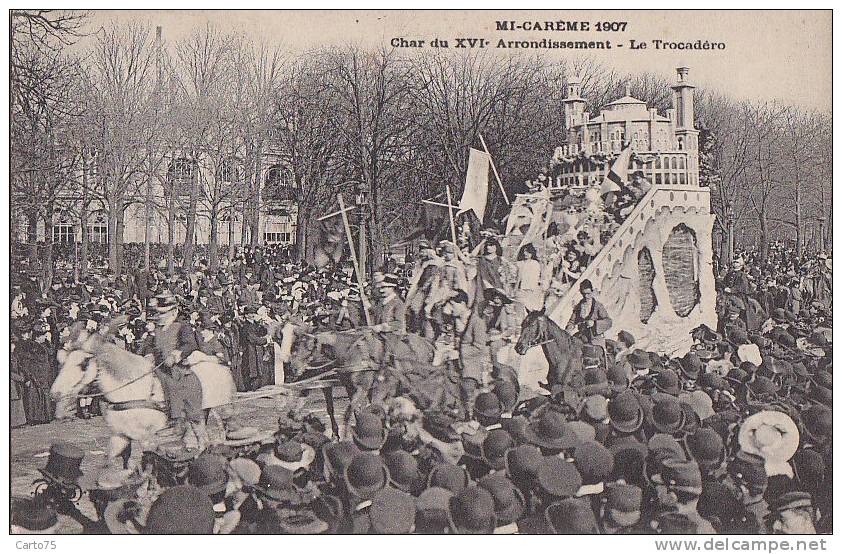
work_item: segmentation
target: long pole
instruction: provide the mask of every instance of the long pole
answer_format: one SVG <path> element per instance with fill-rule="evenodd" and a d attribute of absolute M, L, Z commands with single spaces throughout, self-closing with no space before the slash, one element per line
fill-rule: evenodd
<path fill-rule="evenodd" d="M 481 142 L 486 153 L 488 154 L 491 167 L 507 205 L 510 205 L 510 203 L 504 188 L 500 177 L 495 164 L 484 139 L 482 135 L 478 133 L 479 138 Z"/>
<path fill-rule="evenodd" d="M 451 192 L 448 184 L 446 184 L 447 201 L 450 226 L 452 239 L 454 246 L 458 249 L 458 245 L 456 237 L 455 225 L 455 221 L 454 219 Z"/>
<path fill-rule="evenodd" d="M 357 281 L 359 288 L 360 296 L 367 325 L 371 326 L 372 322 L 368 304 L 368 300 L 365 294 L 364 284 L 351 230 L 346 211 L 343 198 L 340 192 L 337 197 L 341 213 L 341 215 L 352 259 L 354 264 Z"/>

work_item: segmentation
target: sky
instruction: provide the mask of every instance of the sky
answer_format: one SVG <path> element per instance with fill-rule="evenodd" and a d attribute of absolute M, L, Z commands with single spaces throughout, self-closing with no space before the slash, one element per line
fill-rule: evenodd
<path fill-rule="evenodd" d="M 495 54 L 506 55 L 513 51 L 492 48 L 500 40 L 610 40 L 614 46 L 611 50 L 541 50 L 548 57 L 588 55 L 623 72 L 654 72 L 674 81 L 676 66 L 690 66 L 690 79 L 693 84 L 725 93 L 738 100 L 774 100 L 804 108 L 830 112 L 832 104 L 831 49 L 831 11 L 664 11 L 650 10 L 628 11 L 607 10 L 481 11 L 153 11 L 103 11 L 91 12 L 90 29 L 116 22 L 136 20 L 162 26 L 164 39 L 172 43 L 209 23 L 223 29 L 237 30 L 257 40 L 265 40 L 295 51 L 326 45 L 358 44 L 364 46 L 388 46 L 394 38 L 425 41 L 425 49 L 434 38 L 448 40 L 452 50 L 457 37 L 486 39 Z M 497 31 L 495 22 L 500 20 L 590 22 L 591 31 Z M 694 42 L 698 40 L 725 44 L 725 50 L 694 51 L 656 49 L 655 39 L 667 42 Z M 626 22 L 625 32 L 596 32 L 596 22 Z M 632 50 L 630 40 L 647 43 L 647 48 Z"/>

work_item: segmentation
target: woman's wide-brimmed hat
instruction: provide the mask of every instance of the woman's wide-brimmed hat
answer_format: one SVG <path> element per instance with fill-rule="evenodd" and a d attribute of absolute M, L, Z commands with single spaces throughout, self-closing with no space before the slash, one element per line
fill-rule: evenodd
<path fill-rule="evenodd" d="M 791 417 L 783 412 L 766 410 L 756 413 L 746 419 L 740 427 L 738 435 L 738 442 L 742 451 L 751 454 L 759 456 L 766 460 L 767 468 L 770 464 L 779 464 L 784 463 L 791 459 L 799 446 L 800 434 L 797 426 Z"/>

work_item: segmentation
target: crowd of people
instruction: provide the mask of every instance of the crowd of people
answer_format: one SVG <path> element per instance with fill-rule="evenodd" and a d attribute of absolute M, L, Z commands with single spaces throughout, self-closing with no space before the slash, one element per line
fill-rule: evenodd
<path fill-rule="evenodd" d="M 489 233 L 471 254 L 449 243 L 421 243 L 418 264 L 407 283 L 391 273 L 377 274 L 372 292 L 373 330 L 387 334 L 419 333 L 435 343 L 434 364 L 453 364 L 461 378 L 462 410 L 447 415 L 426 413 L 409 397 L 386 398 L 358 409 L 349 436 L 337 437 L 316 417 L 293 410 L 280 415 L 274 443 L 249 456 L 213 447 L 191 461 L 183 483 L 153 492 L 120 483 L 116 498 L 98 504 L 99 520 L 88 522 L 88 532 L 271 533 L 828 533 L 832 531 L 832 353 L 829 258 L 823 254 L 799 260 L 783 245 L 775 244 L 765 265 L 746 253 L 717 277 L 720 327 L 695 329 L 693 350 L 676 359 L 637 347 L 633 336 L 622 330 L 614 341 L 604 336 L 612 323 L 587 282 L 569 330 L 583 340 L 583 370 L 575 384 L 554 383 L 543 395 L 528 392 L 489 354 L 516 335 L 524 309 L 541 305 L 534 249 L 524 248 L 515 264 L 502 257 L 498 241 Z M 365 326 L 351 269 L 315 272 L 258 249 L 245 250 L 213 274 L 202 260 L 194 271 L 170 277 L 139 271 L 130 276 L 57 283 L 42 295 L 23 284 L 16 285 L 13 306 L 13 378 L 22 384 L 24 416 L 32 421 L 49 419 L 50 399 L 37 391 L 48 388 L 64 326 L 80 320 L 91 332 L 118 313 L 129 317 L 114 338 L 139 353 L 154 335 L 156 317 L 145 314 L 169 309 L 163 298 L 178 303 L 185 323 L 198 331 L 195 348 L 215 343 L 243 391 L 271 382 L 270 324 L 295 316 L 334 329 Z M 57 523 L 54 507 L 23 500 L 14 511 L 13 523 L 19 531 L 48 529 Z M 52 477 L 74 481 L 83 453 L 65 443 L 51 450 Z"/>

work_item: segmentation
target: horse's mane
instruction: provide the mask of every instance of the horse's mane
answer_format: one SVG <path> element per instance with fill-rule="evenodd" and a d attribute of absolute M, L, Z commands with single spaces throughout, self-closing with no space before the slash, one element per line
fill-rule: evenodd
<path fill-rule="evenodd" d="M 132 353 L 109 342 L 101 335 L 91 337 L 85 347 L 92 354 L 100 370 L 105 370 L 119 380 L 128 380 L 138 376 L 149 369 L 150 361 L 143 357 Z"/>
<path fill-rule="evenodd" d="M 565 339 L 569 340 L 571 338 L 569 334 L 563 329 L 551 318 L 545 312 L 542 316 L 545 321 L 547 326 L 546 329 L 553 339 Z"/>

